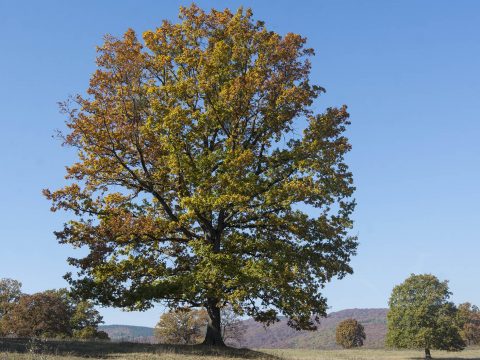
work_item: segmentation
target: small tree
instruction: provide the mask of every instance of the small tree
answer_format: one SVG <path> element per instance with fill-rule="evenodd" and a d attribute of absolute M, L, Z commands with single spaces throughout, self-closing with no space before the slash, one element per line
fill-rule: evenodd
<path fill-rule="evenodd" d="M 412 275 L 393 289 L 389 302 L 390 310 L 387 316 L 387 333 L 386 342 L 387 346 L 398 348 L 425 348 L 425 359 L 431 359 L 430 349 L 456 351 L 462 350 L 466 345 L 460 335 L 457 318 L 457 310 L 453 303 L 448 301 L 451 294 L 448 287 L 448 281 L 441 282 L 433 275 Z"/>
<path fill-rule="evenodd" d="M 98 325 L 103 323 L 103 318 L 90 302 L 82 300 L 78 302 L 73 302 L 72 313 L 70 322 L 73 332 L 73 337 L 80 339 L 108 339 L 108 334 L 98 331 Z"/>
<path fill-rule="evenodd" d="M 476 345 L 480 343 L 480 311 L 478 307 L 467 302 L 459 305 L 458 310 L 458 319 L 462 337 L 467 345 Z"/>
<path fill-rule="evenodd" d="M 346 319 L 339 323 L 336 329 L 336 343 L 344 348 L 352 348 L 359 347 L 363 346 L 363 343 L 366 338 L 364 327 L 357 320 L 353 319 Z"/>
<path fill-rule="evenodd" d="M 60 298 L 65 304 L 67 306 L 70 320 L 71 333 L 74 338 L 83 339 L 105 339 L 105 334 L 101 334 L 98 330 L 98 325 L 103 323 L 103 318 L 95 308 L 92 302 L 74 297 L 68 289 L 63 288 L 58 290 L 48 290 L 44 293 L 51 293 Z"/>
<path fill-rule="evenodd" d="M 185 308 L 179 308 L 162 314 L 159 321 L 154 330 L 155 337 L 162 343 L 177 344 L 196 344 L 200 342 L 205 332 L 205 329 L 208 322 L 208 314 L 205 309 L 193 310 Z"/>

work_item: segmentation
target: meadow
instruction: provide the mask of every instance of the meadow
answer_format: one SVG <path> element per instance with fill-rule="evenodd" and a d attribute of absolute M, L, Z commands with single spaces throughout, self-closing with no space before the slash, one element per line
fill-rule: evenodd
<path fill-rule="evenodd" d="M 131 360 L 135 359 L 144 360 L 223 360 L 232 359 L 287 360 L 406 360 L 423 359 L 423 351 L 407 351 L 372 349 L 338 350 L 275 349 L 250 350 L 246 349 L 217 349 L 201 346 L 181 346 L 142 344 L 136 343 L 94 342 L 17 339 L 0 339 L 0 360 L 73 360 L 100 359 Z M 454 360 L 466 359 L 473 360 L 480 360 L 480 348 L 476 348 L 454 353 L 450 352 L 433 351 L 432 356 L 437 359 Z"/>

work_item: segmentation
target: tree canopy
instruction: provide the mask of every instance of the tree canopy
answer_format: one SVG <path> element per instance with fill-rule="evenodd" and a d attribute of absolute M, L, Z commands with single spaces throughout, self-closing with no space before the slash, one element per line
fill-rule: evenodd
<path fill-rule="evenodd" d="M 352 348 L 359 347 L 363 346 L 363 343 L 366 338 L 366 336 L 363 325 L 354 319 L 346 319 L 341 322 L 337 325 L 336 332 L 336 343 L 344 348 Z"/>
<path fill-rule="evenodd" d="M 86 93 L 63 103 L 62 108 L 68 116 L 64 144 L 78 149 L 78 161 L 67 167 L 67 179 L 72 182 L 60 190 L 43 192 L 53 203 L 52 210 L 70 210 L 76 217 L 56 234 L 60 242 L 90 249 L 86 257 L 69 259 L 69 263 L 79 268 L 78 274 L 67 274 L 67 278 L 79 294 L 95 299 L 101 304 L 143 310 L 162 300 L 170 306 L 205 306 L 210 320 L 205 343 L 223 345 L 220 333 L 220 308 L 228 304 L 237 312 L 267 323 L 277 320 L 280 313 L 286 315 L 295 329 L 315 329 L 312 316 L 325 315 L 326 301 L 320 291 L 327 281 L 352 272 L 349 262 L 356 249 L 356 238 L 348 235 L 354 206 L 352 176 L 343 158 L 351 147 L 344 133 L 349 122 L 346 107 L 328 109 L 322 113 L 314 113 L 311 104 L 325 89 L 310 82 L 312 49 L 306 47 L 305 37 L 291 33 L 282 36 L 267 29 L 263 21 L 254 21 L 252 10 L 206 12 L 193 5 L 180 9 L 180 23 L 163 22 L 156 30 L 143 32 L 143 43 L 131 29 L 121 38 L 107 37 L 98 50 L 97 66 Z"/>
<path fill-rule="evenodd" d="M 441 282 L 434 276 L 429 274 L 419 275 L 413 274 L 401 284 L 394 287 L 389 302 L 390 309 L 387 316 L 387 329 L 386 344 L 391 347 L 400 348 L 424 348 L 426 358 L 431 358 L 430 351 L 432 349 L 455 351 L 461 350 L 466 346 L 460 335 L 460 331 L 457 320 L 457 309 L 453 303 L 448 301 L 451 294 L 448 287 L 448 281 Z"/>

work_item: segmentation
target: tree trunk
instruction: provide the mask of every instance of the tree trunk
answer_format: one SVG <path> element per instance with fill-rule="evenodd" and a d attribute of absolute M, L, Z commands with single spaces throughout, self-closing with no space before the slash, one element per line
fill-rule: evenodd
<path fill-rule="evenodd" d="M 432 359 L 430 351 L 430 349 L 426 348 L 425 351 L 425 359 Z"/>
<path fill-rule="evenodd" d="M 221 330 L 221 316 L 220 309 L 215 299 L 207 299 L 207 310 L 209 317 L 205 339 L 202 344 L 205 345 L 220 347 L 224 347 L 226 346 L 223 340 Z"/>

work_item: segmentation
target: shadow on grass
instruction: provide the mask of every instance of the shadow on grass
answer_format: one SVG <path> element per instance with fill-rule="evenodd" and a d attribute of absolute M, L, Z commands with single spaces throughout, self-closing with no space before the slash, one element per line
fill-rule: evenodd
<path fill-rule="evenodd" d="M 149 344 L 122 342 L 94 341 L 49 340 L 25 338 L 0 338 L 0 352 L 33 353 L 59 355 L 71 355 L 81 357 L 88 357 L 105 358 L 109 355 L 114 354 L 142 353 L 149 354 L 175 353 L 176 354 L 202 356 L 221 356 L 227 358 L 254 359 L 260 359 L 277 360 L 281 358 L 269 354 L 247 349 L 223 348 L 216 348 L 208 346 L 198 345 L 181 345 Z"/>

